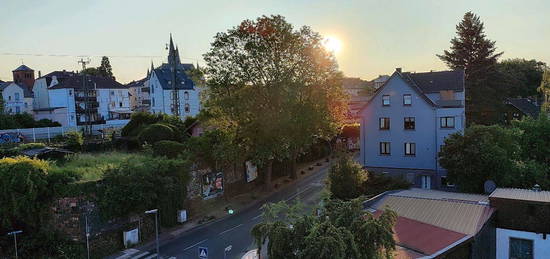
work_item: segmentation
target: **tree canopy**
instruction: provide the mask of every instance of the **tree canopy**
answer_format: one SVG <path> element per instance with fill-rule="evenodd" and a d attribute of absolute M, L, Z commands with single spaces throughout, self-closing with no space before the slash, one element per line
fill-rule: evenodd
<path fill-rule="evenodd" d="M 112 68 L 110 64 L 109 58 L 107 56 L 103 56 L 101 62 L 100 66 L 87 68 L 81 71 L 81 73 L 93 76 L 97 76 L 102 77 L 111 78 L 114 80 L 115 78 L 112 72 Z"/>
<path fill-rule="evenodd" d="M 538 88 L 540 87 L 543 72 L 546 64 L 543 62 L 532 59 L 533 60 L 528 60 L 516 58 L 517 59 L 508 59 L 498 62 L 496 67 L 502 78 L 501 82 L 505 89 L 507 97 L 524 97 L 539 96 Z"/>
<path fill-rule="evenodd" d="M 296 156 L 319 139 L 328 139 L 338 132 L 345 113 L 345 102 L 342 87 L 342 74 L 338 71 L 336 62 L 332 54 L 323 48 L 321 36 L 306 26 L 297 30 L 281 16 L 261 16 L 254 21 L 246 20 L 239 25 L 216 35 L 210 51 L 204 55 L 207 66 L 205 70 L 208 99 L 206 105 L 212 118 L 208 123 L 215 124 L 216 128 L 230 132 L 236 136 L 243 153 L 260 166 L 267 168 L 265 180 L 270 189 L 271 168 L 273 161 Z"/>
<path fill-rule="evenodd" d="M 301 204 L 290 206 L 284 203 L 269 204 L 264 205 L 263 222 L 256 225 L 252 230 L 258 248 L 268 240 L 267 251 L 269 257 L 274 259 L 283 258 L 297 259 L 302 258 L 335 259 L 351 258 L 360 259 L 393 258 L 393 253 L 395 249 L 395 241 L 393 237 L 393 227 L 397 219 L 395 212 L 387 210 L 377 217 L 368 212 L 364 211 L 360 200 L 343 201 L 326 199 L 324 207 L 318 209 L 319 215 L 310 214 L 303 216 Z"/>

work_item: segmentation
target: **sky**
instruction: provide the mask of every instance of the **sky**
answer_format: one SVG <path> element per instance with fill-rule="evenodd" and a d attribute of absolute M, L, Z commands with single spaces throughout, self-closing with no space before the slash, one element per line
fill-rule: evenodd
<path fill-rule="evenodd" d="M 515 1 L 505 0 L 464 1 L 432 0 L 388 0 L 384 1 L 364 0 L 269 0 L 201 0 L 155 0 L 0 0 L 0 81 L 12 80 L 11 71 L 23 63 L 43 75 L 56 70 L 78 70 L 82 67 L 77 61 L 82 57 L 90 57 L 90 66 L 98 66 L 103 55 L 109 56 L 117 80 L 123 83 L 144 78 L 152 61 L 156 66 L 166 61 L 167 51 L 165 47 L 171 33 L 180 50 L 182 61 L 203 64 L 202 55 L 208 51 L 215 34 L 236 26 L 244 19 L 254 19 L 262 15 L 281 14 L 297 28 L 306 25 L 325 36 L 337 38 L 342 42 L 342 48 L 336 55 L 339 66 L 346 76 L 363 78 L 369 80 L 383 74 L 390 74 L 399 66 L 405 71 L 417 71 L 443 70 L 447 67 L 435 56 L 450 47 L 449 41 L 456 33 L 455 27 L 466 11 L 472 11 L 480 16 L 485 25 L 487 37 L 496 41 L 497 50 L 504 52 L 503 58 L 515 58 L 536 59 L 550 64 L 550 1 L 544 0 Z"/>

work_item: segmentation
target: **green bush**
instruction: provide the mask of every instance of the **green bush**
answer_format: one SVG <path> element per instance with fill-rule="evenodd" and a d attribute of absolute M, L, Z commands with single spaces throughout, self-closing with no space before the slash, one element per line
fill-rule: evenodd
<path fill-rule="evenodd" d="M 65 144 L 66 148 L 72 151 L 80 151 L 82 148 L 84 141 L 84 139 L 82 133 L 78 131 L 68 131 L 70 132 L 65 133 Z"/>
<path fill-rule="evenodd" d="M 153 144 L 153 154 L 157 156 L 164 156 L 170 158 L 176 158 L 176 157 L 180 156 L 186 152 L 186 145 L 175 141 L 166 140 L 162 140 L 157 142 Z"/>
<path fill-rule="evenodd" d="M 139 133 L 138 138 L 140 142 L 140 143 L 144 144 L 145 143 L 153 144 L 159 141 L 164 140 L 173 140 L 174 138 L 174 131 L 170 126 L 163 124 L 157 123 L 148 126 Z"/>
<path fill-rule="evenodd" d="M 11 114 L 4 114 L 0 113 L 0 129 L 5 129 L 28 128 L 51 127 L 57 127 L 62 126 L 58 122 L 54 122 L 47 119 L 43 119 L 39 121 L 35 121 L 32 115 L 27 113 L 17 114 L 9 115 Z"/>
<path fill-rule="evenodd" d="M 98 202 L 103 218 L 108 219 L 124 217 L 134 213 L 142 213 L 146 210 L 154 209 L 158 208 L 160 210 L 161 224 L 165 226 L 171 226 L 176 224 L 176 216 L 177 210 L 181 209 L 186 198 L 187 190 L 187 184 L 189 180 L 189 165 L 187 161 L 179 159 L 172 159 L 148 157 L 146 158 L 133 158 L 118 166 L 107 171 L 101 184 L 98 188 L 97 195 Z"/>
<path fill-rule="evenodd" d="M 172 140 L 183 142 L 187 136 L 185 130 L 192 121 L 187 119 L 185 123 L 179 118 L 175 116 L 163 114 L 155 114 L 143 112 L 138 112 L 133 114 L 130 121 L 121 131 L 121 137 L 137 137 L 146 129 L 151 125 L 156 124 L 161 124 L 165 125 L 173 130 Z"/>
<path fill-rule="evenodd" d="M 362 194 L 370 197 L 377 195 L 386 191 L 404 189 L 409 189 L 412 184 L 402 178 L 391 177 L 389 176 L 372 173 L 369 172 L 367 180 L 363 183 L 362 190 Z"/>
<path fill-rule="evenodd" d="M 329 172 L 330 190 L 333 197 L 344 200 L 348 200 L 356 198 L 361 195 L 361 187 L 367 176 L 366 173 L 357 162 L 353 161 L 349 156 L 343 155 L 336 163 L 332 165 Z"/>
<path fill-rule="evenodd" d="M 47 146 L 43 143 L 25 143 L 27 144 L 22 144 L 16 147 L 17 152 L 18 151 L 22 151 L 32 149 L 34 149 L 43 148 Z"/>

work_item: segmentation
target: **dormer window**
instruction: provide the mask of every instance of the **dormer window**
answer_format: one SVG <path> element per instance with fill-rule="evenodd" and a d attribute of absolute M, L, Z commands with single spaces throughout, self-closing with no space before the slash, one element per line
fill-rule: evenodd
<path fill-rule="evenodd" d="M 403 105 L 406 106 L 410 106 L 412 103 L 412 98 L 411 94 L 404 94 L 403 97 Z"/>
<path fill-rule="evenodd" d="M 390 106 L 390 96 L 388 95 L 383 95 L 382 98 L 382 102 L 383 106 Z"/>

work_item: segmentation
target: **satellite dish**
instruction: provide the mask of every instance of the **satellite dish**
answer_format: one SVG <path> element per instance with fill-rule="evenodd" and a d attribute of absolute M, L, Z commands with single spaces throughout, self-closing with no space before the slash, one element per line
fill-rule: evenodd
<path fill-rule="evenodd" d="M 486 182 L 485 180 L 484 187 L 484 192 L 487 194 L 489 194 L 493 192 L 496 188 L 496 184 L 495 182 L 491 180 L 487 180 Z"/>

